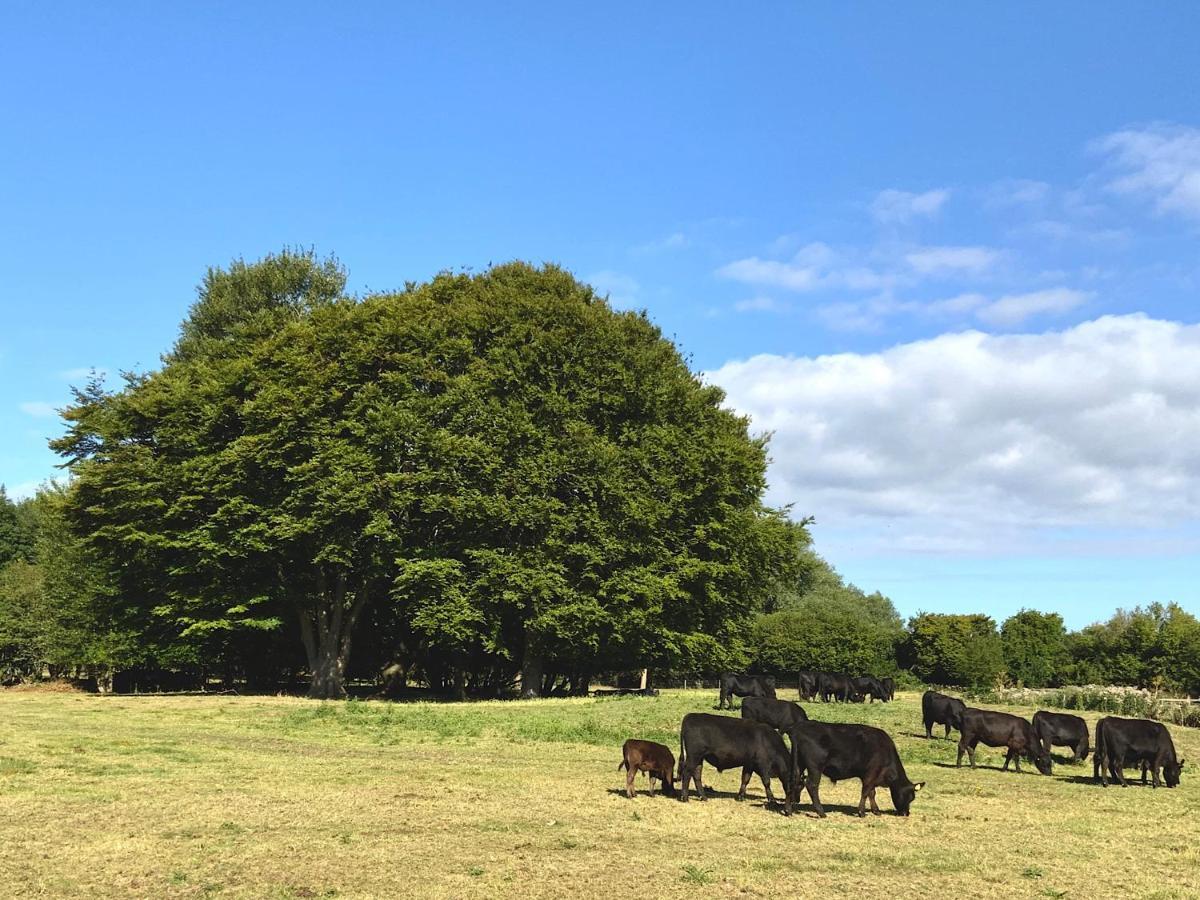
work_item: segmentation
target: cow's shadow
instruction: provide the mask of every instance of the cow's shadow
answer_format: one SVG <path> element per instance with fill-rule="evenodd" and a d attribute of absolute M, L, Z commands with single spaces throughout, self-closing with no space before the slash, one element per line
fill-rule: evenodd
<path fill-rule="evenodd" d="M 1073 784 L 1084 784 L 1091 785 L 1101 788 L 1100 781 L 1090 774 L 1076 774 L 1072 775 L 1056 776 L 1058 780 Z M 1143 787 L 1153 789 L 1153 783 L 1148 780 L 1144 785 L 1140 779 L 1140 773 L 1133 778 L 1127 778 L 1127 787 Z M 1109 787 L 1121 788 L 1121 785 L 1109 776 Z M 1170 790 L 1163 784 L 1163 790 Z"/>
<path fill-rule="evenodd" d="M 678 791 L 672 794 L 665 793 L 661 790 L 656 789 L 652 796 L 648 789 L 644 785 L 640 787 L 635 784 L 635 799 L 639 799 L 644 798 L 657 800 L 659 799 L 674 800 L 678 799 Z M 624 787 L 607 789 L 607 793 L 611 795 L 626 797 L 626 792 Z"/>
<path fill-rule="evenodd" d="M 1018 773 L 1014 766 L 1011 765 L 1007 770 L 1002 769 L 1002 764 L 997 764 L 993 765 L 984 763 L 977 763 L 974 770 L 986 770 L 999 772 L 1003 774 L 1019 774 L 1021 775 L 1032 774 L 1038 775 L 1037 769 L 1031 766 L 1024 768 Z M 931 764 L 936 767 L 967 772 L 971 771 L 972 767 L 966 764 L 959 766 L 952 763 L 935 762 Z"/>

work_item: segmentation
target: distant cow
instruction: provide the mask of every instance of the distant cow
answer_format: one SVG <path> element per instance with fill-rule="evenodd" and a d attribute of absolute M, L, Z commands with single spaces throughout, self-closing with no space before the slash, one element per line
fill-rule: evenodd
<path fill-rule="evenodd" d="M 647 773 L 649 781 L 649 792 L 653 797 L 655 778 L 661 782 L 664 792 L 670 794 L 674 793 L 675 769 L 675 760 L 671 751 L 667 746 L 654 742 L 629 738 L 624 744 L 622 750 L 623 760 L 618 769 L 625 768 L 627 772 L 626 785 L 627 796 L 632 799 L 635 795 L 634 786 L 635 775 L 639 772 Z"/>
<path fill-rule="evenodd" d="M 718 708 L 732 708 L 732 697 L 776 697 L 774 676 L 763 676 L 741 675 L 730 673 L 725 673 L 720 676 L 720 692 Z"/>
<path fill-rule="evenodd" d="M 1033 715 L 1032 723 L 1035 733 L 1048 754 L 1053 746 L 1066 746 L 1072 748 L 1074 762 L 1085 760 L 1089 752 L 1089 732 L 1087 724 L 1081 717 L 1069 714 L 1039 711 Z"/>
<path fill-rule="evenodd" d="M 798 692 L 801 700 L 810 701 L 814 700 L 817 694 L 819 677 L 821 673 L 816 671 L 806 670 L 798 673 Z"/>
<path fill-rule="evenodd" d="M 932 728 L 934 724 L 945 724 L 945 737 L 948 737 L 952 727 L 962 732 L 962 715 L 966 705 L 960 699 L 948 696 L 928 689 L 922 696 L 922 705 L 923 717 L 927 738 L 932 739 Z"/>
<path fill-rule="evenodd" d="M 791 701 L 768 698 L 751 697 L 743 700 L 741 711 L 742 718 L 763 723 L 782 732 L 788 732 L 796 725 L 808 720 L 807 714 L 801 706 Z"/>
<path fill-rule="evenodd" d="M 1160 787 L 1160 768 L 1167 787 L 1172 788 L 1179 784 L 1184 760 L 1176 758 L 1175 748 L 1169 732 L 1163 724 L 1149 720 L 1105 717 L 1097 723 L 1094 768 L 1103 786 L 1107 787 L 1108 775 L 1123 786 L 1127 786 L 1122 770 L 1126 766 L 1142 764 L 1142 783 L 1146 783 L 1147 769 L 1153 774 L 1153 787 Z"/>
<path fill-rule="evenodd" d="M 887 695 L 887 699 L 890 701 L 894 700 L 896 687 L 895 680 L 891 677 L 885 677 L 879 680 Z"/>
<path fill-rule="evenodd" d="M 851 686 L 857 695 L 864 698 L 869 695 L 872 703 L 877 699 L 885 702 L 889 699 L 886 690 L 878 679 L 871 676 L 862 676 L 851 679 Z"/>
<path fill-rule="evenodd" d="M 737 800 L 744 800 L 747 786 L 752 775 L 757 774 L 762 781 L 768 804 L 776 802 L 770 786 L 771 778 L 779 778 L 784 788 L 784 813 L 791 816 L 794 779 L 792 758 L 781 736 L 771 727 L 759 722 L 707 713 L 690 713 L 685 716 L 681 723 L 679 769 L 681 784 L 680 800 L 687 802 L 689 794 L 689 782 L 693 780 L 700 800 L 706 799 L 702 778 L 703 763 L 708 762 L 721 772 L 727 769 L 742 767 L 742 778 Z"/>
<path fill-rule="evenodd" d="M 828 702 L 835 700 L 843 702 L 849 702 L 856 695 L 850 678 L 845 674 L 820 673 L 818 681 L 818 691 L 823 701 Z"/>
<path fill-rule="evenodd" d="M 1028 758 L 1043 775 L 1051 775 L 1052 769 L 1049 752 L 1037 738 L 1031 723 L 1024 718 L 1007 713 L 965 707 L 962 717 L 962 724 L 956 765 L 960 766 L 964 751 L 969 755 L 971 768 L 975 768 L 975 746 L 981 742 L 990 747 L 1007 747 L 1007 754 L 1002 771 L 1007 771 L 1010 763 L 1015 760 L 1017 773 L 1021 771 L 1020 762 L 1022 756 Z"/>
<path fill-rule="evenodd" d="M 907 776 L 892 738 L 880 729 L 860 724 L 838 724 L 809 721 L 793 728 L 790 734 L 793 751 L 793 769 L 797 772 L 796 797 L 798 802 L 800 791 L 800 773 L 806 773 L 806 785 L 816 813 L 825 818 L 818 791 L 822 774 L 835 781 L 859 777 L 863 784 L 857 815 L 865 816 L 865 805 L 869 799 L 873 813 L 880 814 L 875 797 L 875 790 L 881 786 L 889 787 L 896 812 L 904 816 L 909 815 L 911 803 L 924 783 L 912 783 Z"/>

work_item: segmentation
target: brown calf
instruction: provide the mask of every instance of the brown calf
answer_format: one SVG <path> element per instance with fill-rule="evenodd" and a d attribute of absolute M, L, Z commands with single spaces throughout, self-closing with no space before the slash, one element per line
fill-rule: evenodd
<path fill-rule="evenodd" d="M 662 744 L 643 740 L 629 739 L 623 745 L 623 761 L 618 767 L 618 772 L 623 768 L 627 769 L 626 790 L 628 798 L 634 798 L 634 776 L 639 772 L 645 772 L 649 775 L 650 795 L 654 795 L 654 782 L 656 777 L 663 785 L 665 791 L 674 794 L 674 779 L 675 759 L 670 749 Z"/>

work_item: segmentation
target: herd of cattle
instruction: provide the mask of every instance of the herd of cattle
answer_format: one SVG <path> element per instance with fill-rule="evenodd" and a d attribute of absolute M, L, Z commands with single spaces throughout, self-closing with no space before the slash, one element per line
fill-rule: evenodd
<path fill-rule="evenodd" d="M 773 778 L 783 785 L 783 813 L 789 816 L 806 788 L 816 815 L 826 816 L 818 795 L 821 779 L 861 779 L 862 787 L 857 813 L 865 817 L 867 802 L 876 816 L 880 813 L 875 796 L 877 788 L 888 787 L 897 813 L 906 816 L 923 783 L 909 780 L 892 738 L 881 729 L 866 725 L 811 721 L 799 703 L 777 699 L 774 677 L 728 675 L 721 676 L 718 708 L 732 708 L 732 697 L 742 697 L 741 718 L 705 713 L 687 713 L 681 722 L 679 766 L 668 746 L 632 738 L 624 743 L 621 767 L 627 769 L 626 794 L 633 798 L 635 774 L 648 773 L 652 795 L 656 778 L 667 792 L 675 792 L 676 771 L 680 782 L 679 798 L 686 803 L 691 785 L 701 800 L 707 799 L 701 775 L 705 761 L 720 771 L 741 767 L 742 775 L 737 800 L 743 800 L 751 777 L 760 777 L 769 806 L 778 803 L 770 787 Z M 934 725 L 943 724 L 947 739 L 952 727 L 959 732 L 957 767 L 966 753 L 973 769 L 977 744 L 1007 748 L 1003 771 L 1013 762 L 1018 773 L 1024 756 L 1044 775 L 1052 774 L 1051 747 L 1069 746 L 1077 763 L 1093 752 L 1093 776 L 1107 788 L 1109 777 L 1126 787 L 1123 768 L 1141 766 L 1143 784 L 1151 773 L 1153 786 L 1178 786 L 1184 760 L 1178 759 L 1168 730 L 1158 721 L 1104 717 L 1096 724 L 1094 749 L 1089 747 L 1088 724 L 1076 715 L 1038 711 L 1031 721 L 1009 713 L 967 707 L 961 699 L 927 690 L 921 700 L 926 737 L 931 739 Z M 845 702 L 894 699 L 895 687 L 893 680 L 804 671 L 798 680 L 801 699 Z"/>

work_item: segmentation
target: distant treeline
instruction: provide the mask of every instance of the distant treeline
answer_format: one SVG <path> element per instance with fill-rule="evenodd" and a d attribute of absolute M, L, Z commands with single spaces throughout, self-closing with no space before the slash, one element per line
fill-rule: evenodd
<path fill-rule="evenodd" d="M 803 545 L 788 583 L 774 582 L 757 611 L 744 621 L 743 634 L 712 666 L 687 670 L 661 666 L 656 674 L 663 682 L 714 675 L 722 667 L 773 673 L 786 678 L 806 669 L 894 675 L 920 682 L 980 689 L 1002 684 L 1047 687 L 1075 684 L 1118 684 L 1200 695 L 1200 621 L 1175 604 L 1156 604 L 1118 612 L 1105 622 L 1068 632 L 1059 614 L 1024 610 L 997 624 L 987 615 L 918 614 L 904 623 L 887 597 L 846 584 L 811 548 Z M 48 676 L 91 678 L 118 689 L 171 690 L 194 688 L 215 679 L 253 690 L 274 690 L 306 683 L 308 673 L 299 635 L 283 621 L 273 628 L 232 632 L 190 632 L 158 628 L 139 634 L 113 626 L 113 599 L 101 589 L 104 580 L 85 545 L 65 527 L 66 489 L 50 488 L 27 500 L 13 504 L 0 489 L 0 678 L 5 684 Z M 434 655 L 412 654 L 403 625 L 383 607 L 360 626 L 356 656 L 347 677 L 375 681 L 389 664 L 409 683 L 449 694 L 456 690 L 453 672 Z M 548 672 L 540 693 L 568 693 L 586 688 L 586 679 L 616 676 L 624 659 L 607 668 L 601 657 L 587 673 Z M 502 696 L 516 688 L 513 678 L 501 682 L 490 669 L 468 671 L 463 692 L 476 695 Z"/>
<path fill-rule="evenodd" d="M 417 684 L 458 697 L 576 693 L 600 677 L 647 668 L 663 676 L 744 670 L 788 675 L 802 669 L 913 677 L 941 684 L 1112 682 L 1200 691 L 1200 627 L 1178 607 L 1150 606 L 1069 635 L 1058 616 L 1025 611 L 997 626 L 986 616 L 919 615 L 904 624 L 888 598 L 849 586 L 811 549 L 810 521 L 764 505 L 768 444 L 643 313 L 618 311 L 563 269 L 515 262 L 360 297 L 345 294 L 346 274 L 336 259 L 289 251 L 208 271 L 176 341 L 154 371 L 124 374 L 115 387 L 93 376 L 64 409 L 65 432 L 51 443 L 70 475 L 69 483 L 16 504 L 0 493 L 0 680 L 89 676 L 100 688 L 181 689 L 217 680 L 262 691 L 306 685 L 310 697 L 339 698 L 355 679 Z"/>

